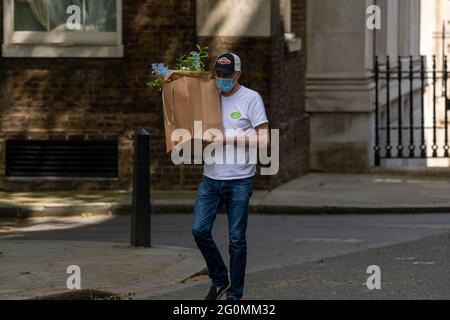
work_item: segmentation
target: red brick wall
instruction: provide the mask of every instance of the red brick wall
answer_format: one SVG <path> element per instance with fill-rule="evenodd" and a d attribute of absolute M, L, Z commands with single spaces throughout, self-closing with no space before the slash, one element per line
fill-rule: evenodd
<path fill-rule="evenodd" d="M 272 128 L 280 128 L 280 171 L 278 175 L 273 177 L 270 185 L 274 187 L 305 173 L 309 170 L 309 129 L 305 109 L 306 49 L 306 0 L 292 0 L 292 32 L 302 40 L 302 50 L 295 52 L 289 52 L 284 41 L 283 21 L 279 20 L 279 25 L 274 27 L 276 32 L 272 37 L 271 64 L 271 86 L 270 115 Z"/>
<path fill-rule="evenodd" d="M 0 184 L 7 189 L 51 189 L 60 187 L 67 188 L 122 188 L 130 186 L 132 171 L 132 132 L 139 127 L 149 128 L 152 136 L 152 185 L 159 188 L 181 187 L 195 184 L 199 170 L 191 168 L 174 167 L 164 149 L 162 113 L 159 93 L 146 87 L 149 77 L 148 71 L 150 62 L 163 61 L 173 63 L 180 52 L 191 50 L 195 41 L 195 0 L 124 0 L 123 25 L 123 38 L 125 49 L 125 59 L 1 59 L 2 69 L 0 88 L 0 157 Z M 3 177 L 4 167 L 4 140 L 10 138 L 45 139 L 120 139 L 119 180 L 100 183 L 96 181 L 75 181 L 59 183 L 44 181 L 26 182 L 22 183 L 5 181 Z"/>
<path fill-rule="evenodd" d="M 27 59 L 0 58 L 0 189 L 14 190 L 88 189 L 129 188 L 132 175 L 133 131 L 141 126 L 151 131 L 152 187 L 159 189 L 194 189 L 198 183 L 202 170 L 202 166 L 174 166 L 164 148 L 162 109 L 159 93 L 146 87 L 149 76 L 148 69 L 151 62 L 163 61 L 173 64 L 179 53 L 191 50 L 196 42 L 210 45 L 212 57 L 220 51 L 231 48 L 239 53 L 243 59 L 245 74 L 243 83 L 261 93 L 265 101 L 272 127 L 281 129 L 281 168 L 279 176 L 258 178 L 257 187 L 264 188 L 276 185 L 302 173 L 307 169 L 307 122 L 304 116 L 304 101 L 305 51 L 298 53 L 287 53 L 281 32 L 269 38 L 208 38 L 197 39 L 195 29 L 195 0 L 124 0 L 123 24 L 123 38 L 126 56 L 122 59 Z M 43 139 L 118 139 L 120 148 L 119 165 L 119 179 L 114 181 L 76 180 L 62 182 L 33 180 L 24 182 L 8 181 L 4 178 L 4 140 L 9 138 Z M 294 28 L 302 37 L 305 44 L 305 0 L 295 0 L 294 5 Z M 0 27 L 4 25 L 0 14 Z"/>

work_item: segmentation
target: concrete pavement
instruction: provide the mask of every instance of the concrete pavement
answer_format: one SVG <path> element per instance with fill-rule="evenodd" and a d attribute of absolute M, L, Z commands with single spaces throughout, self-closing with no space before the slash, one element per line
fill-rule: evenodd
<path fill-rule="evenodd" d="M 129 248 L 126 243 L 114 242 L 70 241 L 35 241 L 1 240 L 0 245 L 0 300 L 21 299 L 27 299 L 71 292 L 67 287 L 66 282 L 70 274 L 66 273 L 68 266 L 77 265 L 81 270 L 81 289 L 94 289 L 120 296 L 126 299 L 130 297 L 136 299 L 162 292 L 166 290 L 176 290 L 178 286 L 184 287 L 189 286 L 196 278 L 182 282 L 199 271 L 205 269 L 205 265 L 197 249 L 166 246 L 156 246 L 149 248 Z"/>
<path fill-rule="evenodd" d="M 431 176 L 398 175 L 380 173 L 364 175 L 334 174 L 318 174 L 312 173 L 294 180 L 271 191 L 255 191 L 250 203 L 250 211 L 254 213 L 281 214 L 322 214 L 345 213 L 403 213 L 450 212 L 450 198 L 447 193 L 450 188 L 450 181 L 447 177 Z M 77 192 L 32 192 L 10 193 L 0 192 L 0 218 L 32 217 L 47 216 L 70 216 L 84 214 L 110 214 L 114 215 L 129 214 L 131 210 L 131 196 L 129 191 L 125 190 L 115 191 Z M 154 213 L 192 213 L 195 191 L 152 191 L 152 201 Z"/>

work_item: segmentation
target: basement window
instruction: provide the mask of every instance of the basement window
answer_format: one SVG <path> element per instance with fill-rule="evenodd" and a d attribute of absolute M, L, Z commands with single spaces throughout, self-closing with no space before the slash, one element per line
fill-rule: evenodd
<path fill-rule="evenodd" d="M 10 140 L 6 140 L 6 178 L 117 178 L 118 174 L 118 141 L 56 141 Z"/>
<path fill-rule="evenodd" d="M 10 57 L 123 57 L 123 49 L 121 35 L 122 24 L 121 26 L 122 0 L 6 0 L 4 14 L 4 33 L 3 56 Z"/>

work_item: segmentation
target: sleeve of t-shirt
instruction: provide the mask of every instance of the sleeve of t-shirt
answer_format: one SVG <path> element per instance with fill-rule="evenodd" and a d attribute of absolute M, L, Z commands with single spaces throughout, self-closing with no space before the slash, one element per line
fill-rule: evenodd
<path fill-rule="evenodd" d="M 260 125 L 269 122 L 266 115 L 264 104 L 262 97 L 258 94 L 252 98 L 250 105 L 249 112 L 249 119 L 253 128 L 255 128 Z"/>

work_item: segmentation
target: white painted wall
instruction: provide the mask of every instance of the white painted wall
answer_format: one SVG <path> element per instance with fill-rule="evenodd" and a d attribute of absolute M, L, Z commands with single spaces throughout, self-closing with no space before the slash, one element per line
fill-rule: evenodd
<path fill-rule="evenodd" d="M 271 0 L 197 0 L 197 36 L 226 36 L 230 37 L 237 36 L 248 36 L 246 37 L 258 36 L 267 37 L 271 35 Z"/>

